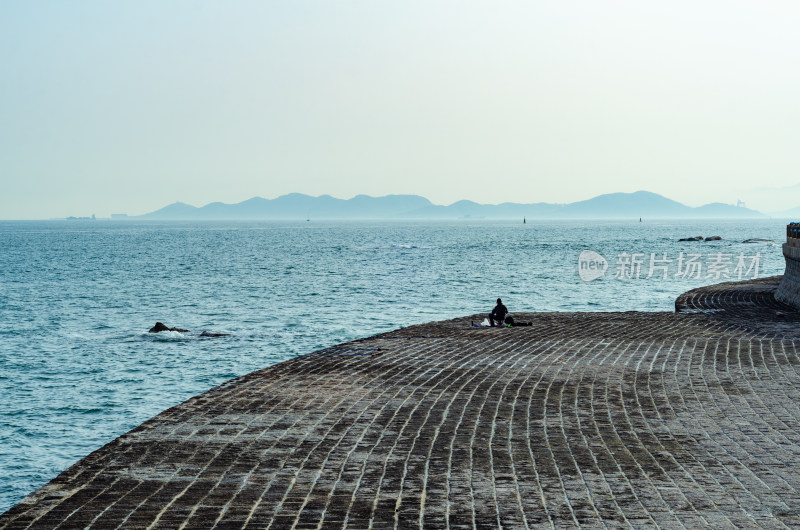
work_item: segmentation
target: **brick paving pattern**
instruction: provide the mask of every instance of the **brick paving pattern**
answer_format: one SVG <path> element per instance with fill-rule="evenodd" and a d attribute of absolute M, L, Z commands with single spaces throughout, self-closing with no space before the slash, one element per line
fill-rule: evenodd
<path fill-rule="evenodd" d="M 162 413 L 90 455 L 0 517 L 0 527 L 297 528 L 653 527 L 780 528 L 800 526 L 800 314 L 774 300 L 777 279 L 707 287 L 684 294 L 676 302 L 676 313 L 514 313 L 515 319 L 533 321 L 532 327 L 478 329 L 469 326 L 483 315 L 410 327 L 332 347 L 235 379 Z"/>

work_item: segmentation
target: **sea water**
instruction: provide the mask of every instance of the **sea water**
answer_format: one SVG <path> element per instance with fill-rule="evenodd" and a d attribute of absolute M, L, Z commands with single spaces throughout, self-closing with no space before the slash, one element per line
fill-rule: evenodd
<path fill-rule="evenodd" d="M 511 311 L 673 311 L 675 297 L 693 287 L 736 278 L 782 274 L 784 267 L 780 244 L 785 235 L 785 220 L 646 222 L 495 222 L 476 220 L 453 222 L 251 222 L 163 223 L 123 221 L 0 222 L 0 513 L 81 458 L 163 410 L 230 379 L 319 348 L 413 324 L 490 311 L 499 296 Z M 584 251 L 595 251 L 607 261 L 605 275 L 589 282 L 580 279 L 578 257 Z M 147 333 L 156 320 L 191 332 Z M 679 237 L 722 235 L 723 241 L 678 243 Z M 687 272 L 685 265 L 693 253 L 704 268 Z M 198 336 L 202 330 L 230 334 L 216 339 Z M 741 243 L 748 238 L 773 239 L 775 243 Z M 729 260 L 727 277 L 719 263 Z"/>

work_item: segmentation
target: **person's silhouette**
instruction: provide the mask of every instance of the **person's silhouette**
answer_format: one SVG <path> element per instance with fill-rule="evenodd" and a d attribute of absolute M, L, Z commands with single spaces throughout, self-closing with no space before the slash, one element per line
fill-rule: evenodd
<path fill-rule="evenodd" d="M 502 326 L 505 320 L 506 315 L 508 314 L 508 310 L 499 297 L 497 300 L 497 304 L 494 308 L 490 314 L 488 318 L 491 326 L 494 327 L 495 325 Z"/>

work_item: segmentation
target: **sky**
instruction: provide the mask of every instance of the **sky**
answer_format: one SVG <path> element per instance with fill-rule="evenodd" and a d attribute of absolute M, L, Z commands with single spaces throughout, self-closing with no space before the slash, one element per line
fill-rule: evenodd
<path fill-rule="evenodd" d="M 637 0 L 477 1 L 201 1 L 74 2 L 6 0 L 0 3 L 0 219 L 32 219 L 117 213 L 142 214 L 176 201 L 200 206 L 213 201 L 239 202 L 254 196 L 272 198 L 292 192 L 349 198 L 355 195 L 419 194 L 440 205 L 466 199 L 482 202 L 572 202 L 611 192 L 653 191 L 689 205 L 743 200 L 751 207 L 768 212 L 800 206 L 800 4 L 795 2 L 722 0 L 653 2 Z"/>

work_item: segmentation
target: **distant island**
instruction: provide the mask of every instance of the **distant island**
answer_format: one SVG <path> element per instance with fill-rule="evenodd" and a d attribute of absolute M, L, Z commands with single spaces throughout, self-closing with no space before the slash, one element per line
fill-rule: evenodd
<path fill-rule="evenodd" d="M 435 205 L 425 198 L 417 195 L 390 195 L 379 197 L 358 195 L 350 199 L 340 199 L 327 195 L 315 196 L 293 193 L 270 199 L 255 197 L 233 205 L 215 201 L 199 208 L 179 201 L 153 212 L 137 216 L 114 216 L 115 219 L 144 220 L 201 220 L 356 219 L 616 219 L 640 218 L 655 219 L 698 218 L 766 218 L 764 214 L 746 207 L 720 203 L 712 203 L 697 207 L 690 207 L 652 192 L 639 191 L 632 193 L 614 193 L 601 195 L 587 200 L 567 204 L 537 203 L 525 204 L 508 202 L 494 205 L 462 200 L 449 205 Z"/>

